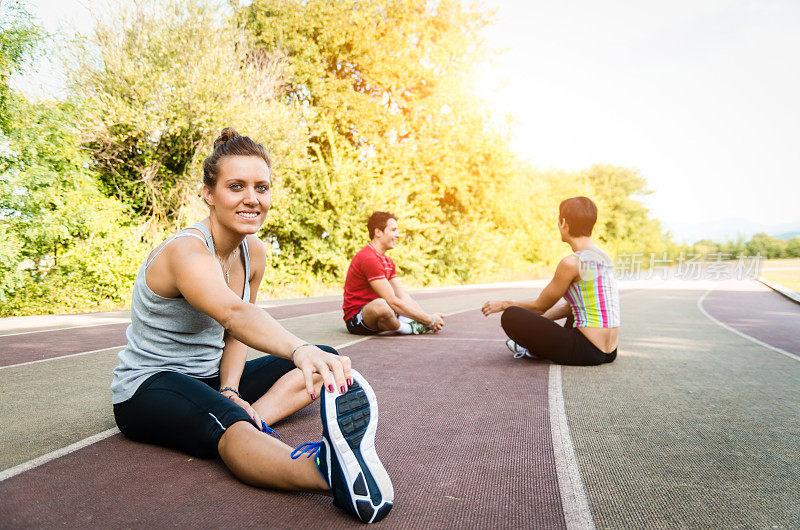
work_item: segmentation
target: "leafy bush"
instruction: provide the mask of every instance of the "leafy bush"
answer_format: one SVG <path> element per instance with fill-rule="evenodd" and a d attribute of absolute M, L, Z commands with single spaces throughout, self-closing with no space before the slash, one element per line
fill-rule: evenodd
<path fill-rule="evenodd" d="M 472 68 L 489 53 L 479 31 L 491 21 L 489 13 L 454 0 L 380 0 L 373 2 L 309 0 L 257 0 L 247 8 L 232 8 L 211 0 L 147 0 L 116 4 L 88 38 L 71 40 L 68 100 L 58 104 L 29 102 L 6 87 L 7 74 L 0 76 L 3 134 L 0 140 L 0 237 L 2 314 L 103 309 L 124 305 L 143 254 L 170 232 L 203 218 L 207 212 L 199 197 L 202 163 L 221 127 L 232 126 L 265 144 L 275 160 L 273 208 L 260 234 L 270 249 L 262 295 L 310 294 L 340 289 L 350 258 L 367 242 L 366 219 L 374 209 L 396 212 L 405 237 L 393 255 L 410 286 L 524 278 L 554 264 L 569 251 L 557 236 L 557 206 L 562 199 L 582 194 L 596 199 L 600 212 L 595 235 L 611 253 L 656 251 L 671 245 L 639 199 L 647 191 L 643 177 L 631 169 L 600 165 L 576 172 L 536 170 L 509 149 L 509 134 L 471 92 Z M 4 34 L 4 67 L 9 72 L 34 50 L 38 32 L 22 14 L 14 42 Z"/>

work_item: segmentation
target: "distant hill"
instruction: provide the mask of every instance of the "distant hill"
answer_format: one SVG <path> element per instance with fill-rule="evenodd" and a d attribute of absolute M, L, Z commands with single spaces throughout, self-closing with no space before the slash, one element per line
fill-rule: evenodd
<path fill-rule="evenodd" d="M 787 241 L 796 237 L 800 236 L 800 231 L 796 230 L 796 231 L 785 232 L 780 234 L 775 234 L 774 237 Z"/>
<path fill-rule="evenodd" d="M 769 225 L 754 222 L 744 218 L 727 218 L 699 224 L 675 224 L 667 227 L 673 235 L 675 241 L 680 242 L 692 243 L 704 239 L 709 239 L 715 241 L 734 240 L 740 237 L 747 239 L 757 233 L 764 232 L 774 237 L 785 240 L 800 236 L 800 220 L 788 223 Z"/>

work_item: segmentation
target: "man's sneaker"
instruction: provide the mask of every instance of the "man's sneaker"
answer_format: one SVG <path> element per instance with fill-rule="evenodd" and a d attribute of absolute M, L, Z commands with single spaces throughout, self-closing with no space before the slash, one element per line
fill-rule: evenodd
<path fill-rule="evenodd" d="M 292 452 L 293 459 L 307 452 L 316 453 L 317 466 L 331 489 L 334 504 L 366 523 L 381 521 L 392 509 L 394 497 L 393 486 L 375 451 L 374 440 L 378 418 L 378 410 L 376 397 L 368 382 L 355 370 L 351 370 L 353 383 L 346 393 L 323 391 L 321 396 L 322 440 L 319 444 L 303 444 Z"/>
<path fill-rule="evenodd" d="M 406 323 L 410 326 L 411 330 L 411 334 L 422 334 L 427 333 L 431 331 L 428 325 L 422 323 L 411 319 L 407 317 L 400 315 L 397 319 L 402 323 Z"/>
<path fill-rule="evenodd" d="M 513 358 L 517 359 L 525 357 L 534 358 L 538 358 L 537 356 L 531 353 L 528 349 L 518 345 L 511 339 L 507 339 L 506 344 L 509 349 L 514 353 Z"/>
<path fill-rule="evenodd" d="M 422 334 L 430 332 L 430 330 L 428 326 L 422 323 L 415 321 L 411 321 L 408 323 L 412 330 L 412 334 Z"/>

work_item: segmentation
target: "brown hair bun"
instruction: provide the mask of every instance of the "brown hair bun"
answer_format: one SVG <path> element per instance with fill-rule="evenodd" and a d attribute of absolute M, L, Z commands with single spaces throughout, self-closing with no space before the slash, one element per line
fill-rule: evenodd
<path fill-rule="evenodd" d="M 216 185 L 219 169 L 219 164 L 220 160 L 228 156 L 252 156 L 260 158 L 264 160 L 271 172 L 272 168 L 272 164 L 268 154 L 263 145 L 253 140 L 247 136 L 240 135 L 236 130 L 231 127 L 225 127 L 215 141 L 212 154 L 205 159 L 203 163 L 203 183 L 212 188 Z"/>
<path fill-rule="evenodd" d="M 237 137 L 241 136 L 234 128 L 230 127 L 226 127 L 222 129 L 220 134 L 214 142 L 213 146 L 215 148 L 220 145 L 224 144 L 230 140 Z"/>

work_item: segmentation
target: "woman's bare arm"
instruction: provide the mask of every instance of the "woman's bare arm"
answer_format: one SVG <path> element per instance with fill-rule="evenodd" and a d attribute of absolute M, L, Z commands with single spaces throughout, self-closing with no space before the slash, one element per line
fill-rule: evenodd
<path fill-rule="evenodd" d="M 349 358 L 332 354 L 310 345 L 285 329 L 267 313 L 252 303 L 244 301 L 229 288 L 216 259 L 201 242 L 188 238 L 181 238 L 166 248 L 169 273 L 178 290 L 192 306 L 212 317 L 224 327 L 231 337 L 257 350 L 292 360 L 303 372 L 308 393 L 313 396 L 313 373 L 320 373 L 326 386 L 347 387 L 346 380 L 351 378 Z"/>
<path fill-rule="evenodd" d="M 486 316 L 493 313 L 503 311 L 510 306 L 514 305 L 522 307 L 539 314 L 543 314 L 556 304 L 564 295 L 567 291 L 570 284 L 579 276 L 578 261 L 577 257 L 570 255 L 560 261 L 553 278 L 545 287 L 536 299 L 524 301 L 487 301 L 482 308 L 482 312 Z"/>

